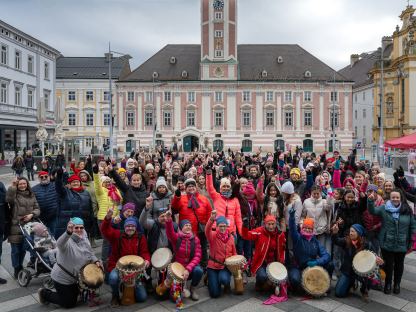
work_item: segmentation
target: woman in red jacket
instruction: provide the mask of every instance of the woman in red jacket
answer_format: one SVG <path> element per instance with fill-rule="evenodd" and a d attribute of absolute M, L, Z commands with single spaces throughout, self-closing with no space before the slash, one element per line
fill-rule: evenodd
<path fill-rule="evenodd" d="M 127 255 L 137 255 L 142 257 L 145 261 L 145 267 L 148 268 L 150 264 L 150 256 L 147 245 L 147 241 L 144 235 L 139 232 L 136 218 L 132 217 L 127 218 L 124 223 L 124 231 L 116 229 L 111 226 L 111 220 L 113 213 L 112 209 L 109 209 L 101 225 L 101 231 L 105 239 L 107 239 L 111 245 L 111 253 L 109 256 L 107 270 L 109 274 L 108 282 L 112 289 L 112 299 L 111 304 L 113 307 L 119 305 L 119 286 L 120 280 L 118 271 L 115 267 L 118 260 L 120 258 Z M 135 291 L 136 302 L 144 302 L 147 298 L 146 288 L 141 284 L 137 284 Z"/>
<path fill-rule="evenodd" d="M 178 232 L 177 234 L 174 229 L 170 210 L 166 214 L 166 233 L 174 251 L 174 257 L 173 261 L 178 262 L 185 267 L 183 277 L 185 281 L 192 279 L 190 291 L 192 300 L 196 301 L 200 299 L 196 291 L 196 287 L 199 283 L 203 275 L 203 270 L 199 265 L 201 258 L 201 245 L 197 236 L 193 234 L 191 222 L 185 219 L 180 221 Z"/>
<path fill-rule="evenodd" d="M 255 229 L 250 231 L 244 225 L 242 232 L 243 239 L 254 241 L 255 245 L 254 254 L 251 267 L 251 273 L 256 275 L 256 291 L 264 290 L 268 288 L 266 269 L 268 263 L 277 261 L 284 264 L 285 262 L 285 251 L 286 241 L 285 234 L 278 229 L 276 219 L 273 215 L 267 215 L 264 220 L 264 226 Z"/>
<path fill-rule="evenodd" d="M 226 218 L 223 216 L 216 217 L 216 212 L 214 209 L 205 229 L 205 233 L 209 243 L 210 249 L 210 254 L 207 271 L 208 279 L 208 287 L 209 293 L 212 298 L 218 298 L 221 294 L 221 285 L 224 285 L 224 293 L 229 293 L 230 289 L 231 275 L 230 271 L 225 267 L 224 263 L 226 258 L 233 256 L 237 254 L 235 245 L 234 236 L 230 234 Z M 212 230 L 213 221 L 216 221 L 216 231 Z"/>

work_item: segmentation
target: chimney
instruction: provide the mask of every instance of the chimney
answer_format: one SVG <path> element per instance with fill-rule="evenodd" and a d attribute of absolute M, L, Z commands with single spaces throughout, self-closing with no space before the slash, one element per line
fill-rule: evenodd
<path fill-rule="evenodd" d="M 359 61 L 359 55 L 357 54 L 352 54 L 350 57 L 350 67 L 353 67 L 355 63 Z"/>

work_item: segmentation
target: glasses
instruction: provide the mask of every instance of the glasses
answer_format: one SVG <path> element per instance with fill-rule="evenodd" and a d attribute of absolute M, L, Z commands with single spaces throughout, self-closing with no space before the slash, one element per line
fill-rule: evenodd
<path fill-rule="evenodd" d="M 79 230 L 77 229 L 81 230 L 85 228 L 82 226 L 75 226 L 74 229 Z"/>
<path fill-rule="evenodd" d="M 44 180 L 48 178 L 48 176 L 44 175 L 46 176 L 40 176 L 39 178 L 42 180 Z"/>

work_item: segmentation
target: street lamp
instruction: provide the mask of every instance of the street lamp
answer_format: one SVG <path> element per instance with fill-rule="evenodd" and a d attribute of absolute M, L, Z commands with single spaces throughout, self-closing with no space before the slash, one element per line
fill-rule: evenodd
<path fill-rule="evenodd" d="M 154 80 L 157 78 L 157 72 L 154 72 L 152 76 L 152 121 L 153 121 L 152 128 L 153 126 L 152 135 L 152 147 L 155 151 L 156 147 L 156 140 L 157 120 L 156 116 L 155 89 L 156 86 L 158 87 L 166 85 L 168 83 L 160 83 L 156 85 L 155 86 L 155 82 L 158 80 Z"/>
<path fill-rule="evenodd" d="M 335 102 L 336 98 L 335 97 L 336 91 L 335 87 L 336 75 L 335 77 L 336 73 L 334 70 L 333 83 L 334 81 L 333 90 L 333 94 L 332 117 L 332 153 L 334 153 L 335 149 L 336 138 L 335 133 Z"/>
<path fill-rule="evenodd" d="M 121 55 L 120 59 L 123 59 L 128 60 L 132 58 L 129 54 L 122 53 L 114 51 L 111 50 L 111 46 L 109 41 L 109 45 L 108 54 L 106 54 L 107 59 L 109 66 L 108 73 L 109 71 L 109 112 L 110 116 L 109 125 L 109 140 L 110 154 L 110 158 L 113 158 L 114 154 L 113 145 L 113 120 L 112 97 L 112 64 L 113 60 L 112 57 L 112 53 L 116 54 Z"/>

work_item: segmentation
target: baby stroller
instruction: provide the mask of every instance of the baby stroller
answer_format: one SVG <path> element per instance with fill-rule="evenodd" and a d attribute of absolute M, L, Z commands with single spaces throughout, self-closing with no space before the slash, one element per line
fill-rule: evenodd
<path fill-rule="evenodd" d="M 52 268 L 49 262 L 49 260 L 42 257 L 40 251 L 36 250 L 34 246 L 34 237 L 32 227 L 36 222 L 42 223 L 39 219 L 34 222 L 29 222 L 23 225 L 19 224 L 20 229 L 24 237 L 24 241 L 25 249 L 30 252 L 31 256 L 31 263 L 19 272 L 17 281 L 19 285 L 23 287 L 27 287 L 30 282 L 32 278 L 43 278 L 42 283 L 44 288 L 53 289 L 54 285 L 50 275 Z"/>

